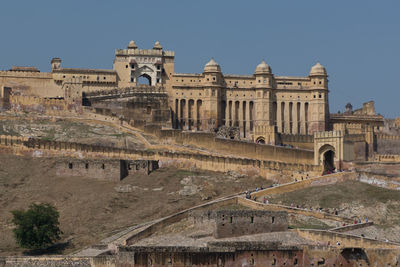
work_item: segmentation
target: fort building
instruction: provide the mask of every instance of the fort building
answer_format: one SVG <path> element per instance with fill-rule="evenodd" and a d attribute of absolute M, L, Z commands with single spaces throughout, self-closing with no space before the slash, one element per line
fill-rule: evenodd
<path fill-rule="evenodd" d="M 250 148 L 245 157 L 257 159 L 269 156 L 256 152 L 265 150 L 248 143 L 289 146 L 292 150 L 284 149 L 281 156 L 272 158 L 274 161 L 287 162 L 288 156 L 301 153 L 302 157 L 296 157 L 298 162 L 310 162 L 309 152 L 314 153 L 314 165 L 324 166 L 328 169 L 342 168 L 344 161 L 372 159 L 376 150 L 376 132 L 382 130 L 384 121 L 382 116 L 376 115 L 373 101 L 365 103 L 362 109 L 352 111 L 352 105 L 347 105 L 345 113 L 329 114 L 329 101 L 328 76 L 324 66 L 318 62 L 312 67 L 307 75 L 300 77 L 274 75 L 269 65 L 263 60 L 256 66 L 252 75 L 225 74 L 219 64 L 213 59 L 206 63 L 201 73 L 174 73 L 174 52 L 165 50 L 157 40 L 152 49 L 140 49 L 132 40 L 126 49 L 116 49 L 112 70 L 72 68 L 64 68 L 60 58 L 52 58 L 51 63 L 51 73 L 43 73 L 34 67 L 13 67 L 9 70 L 0 72 L 0 106 L 4 109 L 11 109 L 18 111 L 45 113 L 49 115 L 84 114 L 90 117 L 105 116 L 152 132 L 164 139 L 175 137 L 175 141 L 183 137 L 187 143 L 221 151 L 232 153 L 241 150 L 234 156 L 243 156 L 244 147 Z M 234 143 L 235 150 L 227 140 L 223 142 L 207 135 L 213 133 L 226 139 L 237 139 L 247 142 Z M 177 132 L 205 134 L 187 136 Z M 164 130 L 169 129 L 168 133 L 155 130 L 157 127 Z"/>
<path fill-rule="evenodd" d="M 217 62 L 213 58 L 205 65 L 202 73 L 192 74 L 174 73 L 174 52 L 164 50 L 158 40 L 152 49 L 139 49 L 135 42 L 131 41 L 126 49 L 116 49 L 113 70 L 70 68 L 63 68 L 61 58 L 52 58 L 51 63 L 52 71 L 44 74 L 34 67 L 13 67 L 7 71 L 0 71 L 0 81 L 1 97 L 6 100 L 11 92 L 15 95 L 26 95 L 47 98 L 64 98 L 71 97 L 71 92 L 67 88 L 67 84 L 72 79 L 80 78 L 81 90 L 72 95 L 79 96 L 83 93 L 87 93 L 127 88 L 139 88 L 142 83 L 146 83 L 149 92 L 165 92 L 168 96 L 168 106 L 170 110 L 171 126 L 178 129 L 208 131 L 224 125 L 231 127 L 238 127 L 242 138 L 264 142 L 262 137 L 253 136 L 257 126 L 273 126 L 278 133 L 295 134 L 313 134 L 314 132 L 327 130 L 329 115 L 328 90 L 328 76 L 324 67 L 319 63 L 312 67 L 308 75 L 303 77 L 294 77 L 280 76 L 273 74 L 269 65 L 264 61 L 257 65 L 253 75 L 240 75 L 224 74 Z"/>

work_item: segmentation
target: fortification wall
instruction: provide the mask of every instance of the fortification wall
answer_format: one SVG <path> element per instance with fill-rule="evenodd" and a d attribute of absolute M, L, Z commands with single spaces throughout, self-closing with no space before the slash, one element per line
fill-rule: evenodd
<path fill-rule="evenodd" d="M 32 156 L 64 156 L 80 158 L 110 158 L 126 160 L 158 160 L 160 167 L 172 166 L 183 169 L 191 169 L 195 168 L 204 170 L 225 172 L 233 170 L 243 174 L 254 175 L 258 175 L 269 178 L 286 172 L 299 171 L 308 172 L 312 174 L 320 173 L 320 167 L 315 165 L 278 162 L 220 156 L 214 156 L 190 153 L 161 151 L 157 152 L 142 150 L 125 149 L 68 142 L 53 141 L 9 136 L 0 136 L 0 145 L 13 146 L 14 152 Z"/>
<path fill-rule="evenodd" d="M 297 233 L 302 237 L 308 239 L 323 242 L 327 244 L 329 243 L 335 245 L 338 241 L 341 247 L 373 248 L 373 249 L 377 248 L 382 249 L 398 249 L 399 247 L 397 243 L 386 242 L 378 240 L 362 237 L 329 231 L 321 230 L 311 230 L 297 229 Z"/>
<path fill-rule="evenodd" d="M 216 212 L 216 226 L 214 234 L 215 238 L 221 238 L 254 234 L 261 233 L 281 231 L 286 231 L 288 228 L 288 220 L 287 213 L 282 211 L 238 210 L 221 210 Z"/>
<path fill-rule="evenodd" d="M 274 161 L 301 164 L 313 164 L 314 160 L 314 152 L 311 150 L 299 149 L 284 147 L 258 144 L 251 142 L 232 140 L 224 139 L 215 137 L 215 134 L 203 132 L 185 132 L 177 130 L 160 130 L 154 127 L 145 127 L 146 131 L 154 134 L 168 143 L 173 142 L 173 143 L 189 145 L 201 148 L 205 148 L 209 150 L 222 153 L 226 153 L 230 155 L 268 161 Z"/>
<path fill-rule="evenodd" d="M 309 150 L 313 150 L 314 148 L 314 136 L 312 135 L 303 135 L 285 134 L 279 134 L 279 142 L 285 145 L 289 145 L 294 147 L 297 148 Z"/>
<path fill-rule="evenodd" d="M 8 87 L 12 88 L 14 93 L 18 92 L 25 95 L 30 95 L 40 97 L 59 97 L 65 95 L 60 85 L 56 84 L 53 79 L 53 73 L 46 73 L 23 71 L 0 71 L 0 89 L 4 87 Z"/>
<path fill-rule="evenodd" d="M 75 112 L 80 113 L 82 112 L 81 103 L 78 99 L 76 102 L 70 102 L 63 99 L 50 99 L 39 97 L 34 96 L 16 95 L 10 95 L 10 105 L 13 110 L 17 112 L 33 112 L 43 114 L 52 115 L 56 115 L 60 116 L 65 115 L 69 112 Z"/>
<path fill-rule="evenodd" d="M 377 153 L 382 154 L 391 154 L 400 155 L 400 135 L 390 135 L 381 133 L 377 133 L 379 134 L 376 134 L 377 144 L 376 142 L 377 148 Z"/>

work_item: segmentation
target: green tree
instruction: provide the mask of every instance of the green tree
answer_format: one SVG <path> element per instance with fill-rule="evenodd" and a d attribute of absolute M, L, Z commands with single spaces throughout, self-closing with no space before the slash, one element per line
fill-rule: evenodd
<path fill-rule="evenodd" d="M 59 213 L 55 207 L 50 204 L 43 203 L 41 204 L 31 204 L 28 210 L 15 210 L 10 212 L 14 215 L 12 221 L 16 227 L 13 231 L 14 232 L 14 236 L 17 242 L 21 247 L 31 249 L 43 249 L 60 239 L 62 232 L 59 227 Z"/>

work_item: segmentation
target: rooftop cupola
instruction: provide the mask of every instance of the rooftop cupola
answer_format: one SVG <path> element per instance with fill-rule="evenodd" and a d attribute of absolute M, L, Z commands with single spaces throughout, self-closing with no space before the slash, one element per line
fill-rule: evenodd
<path fill-rule="evenodd" d="M 326 70 L 324 66 L 319 63 L 321 62 L 317 62 L 311 69 L 309 75 L 310 76 L 327 76 L 327 74 Z"/>
<path fill-rule="evenodd" d="M 129 42 L 128 49 L 137 49 L 138 47 L 135 42 L 135 41 L 132 40 Z"/>
<path fill-rule="evenodd" d="M 162 47 L 159 41 L 156 41 L 153 47 L 154 50 L 162 50 Z"/>
<path fill-rule="evenodd" d="M 221 70 L 219 65 L 212 57 L 211 60 L 206 64 L 204 68 L 204 72 L 221 72 Z"/>
<path fill-rule="evenodd" d="M 269 65 L 263 60 L 262 61 L 259 65 L 258 64 L 255 70 L 255 75 L 262 74 L 271 74 L 271 69 Z"/>

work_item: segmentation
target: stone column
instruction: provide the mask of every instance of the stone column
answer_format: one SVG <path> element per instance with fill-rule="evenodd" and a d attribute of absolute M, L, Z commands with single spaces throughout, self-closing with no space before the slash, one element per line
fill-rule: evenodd
<path fill-rule="evenodd" d="M 229 102 L 227 99 L 226 103 L 225 112 L 225 125 L 228 126 L 229 126 Z"/>
<path fill-rule="evenodd" d="M 306 129 L 305 124 L 305 103 L 303 102 L 301 102 L 300 107 L 300 134 L 307 134 L 305 130 Z"/>
<path fill-rule="evenodd" d="M 244 101 L 239 101 L 238 115 L 239 119 L 239 125 L 240 137 L 243 137 L 244 136 L 243 131 L 243 120 L 244 122 L 243 113 L 243 105 Z"/>
<path fill-rule="evenodd" d="M 177 128 L 180 129 L 181 127 L 181 99 L 178 99 L 177 112 Z"/>
<path fill-rule="evenodd" d="M 285 126 L 284 132 L 290 134 L 290 115 L 289 102 L 285 102 L 284 119 L 284 128 Z"/>
<path fill-rule="evenodd" d="M 197 126 L 198 126 L 198 120 L 197 122 L 198 116 L 198 106 L 197 99 L 194 99 L 193 110 L 194 108 L 193 117 L 193 127 L 195 130 L 199 130 Z"/>
<path fill-rule="evenodd" d="M 246 112 L 245 116 L 246 126 L 246 137 L 249 137 L 250 133 L 250 101 L 247 101 L 246 106 Z"/>
<path fill-rule="evenodd" d="M 293 102 L 292 113 L 292 120 L 293 130 L 293 134 L 299 134 L 298 123 L 298 119 L 297 121 L 299 109 L 298 111 L 297 107 L 297 102 Z"/>
<path fill-rule="evenodd" d="M 282 133 L 282 121 L 283 117 L 282 119 L 281 103 L 282 103 L 281 101 L 277 101 L 277 111 L 276 109 L 277 115 L 277 126 L 278 132 Z"/>

